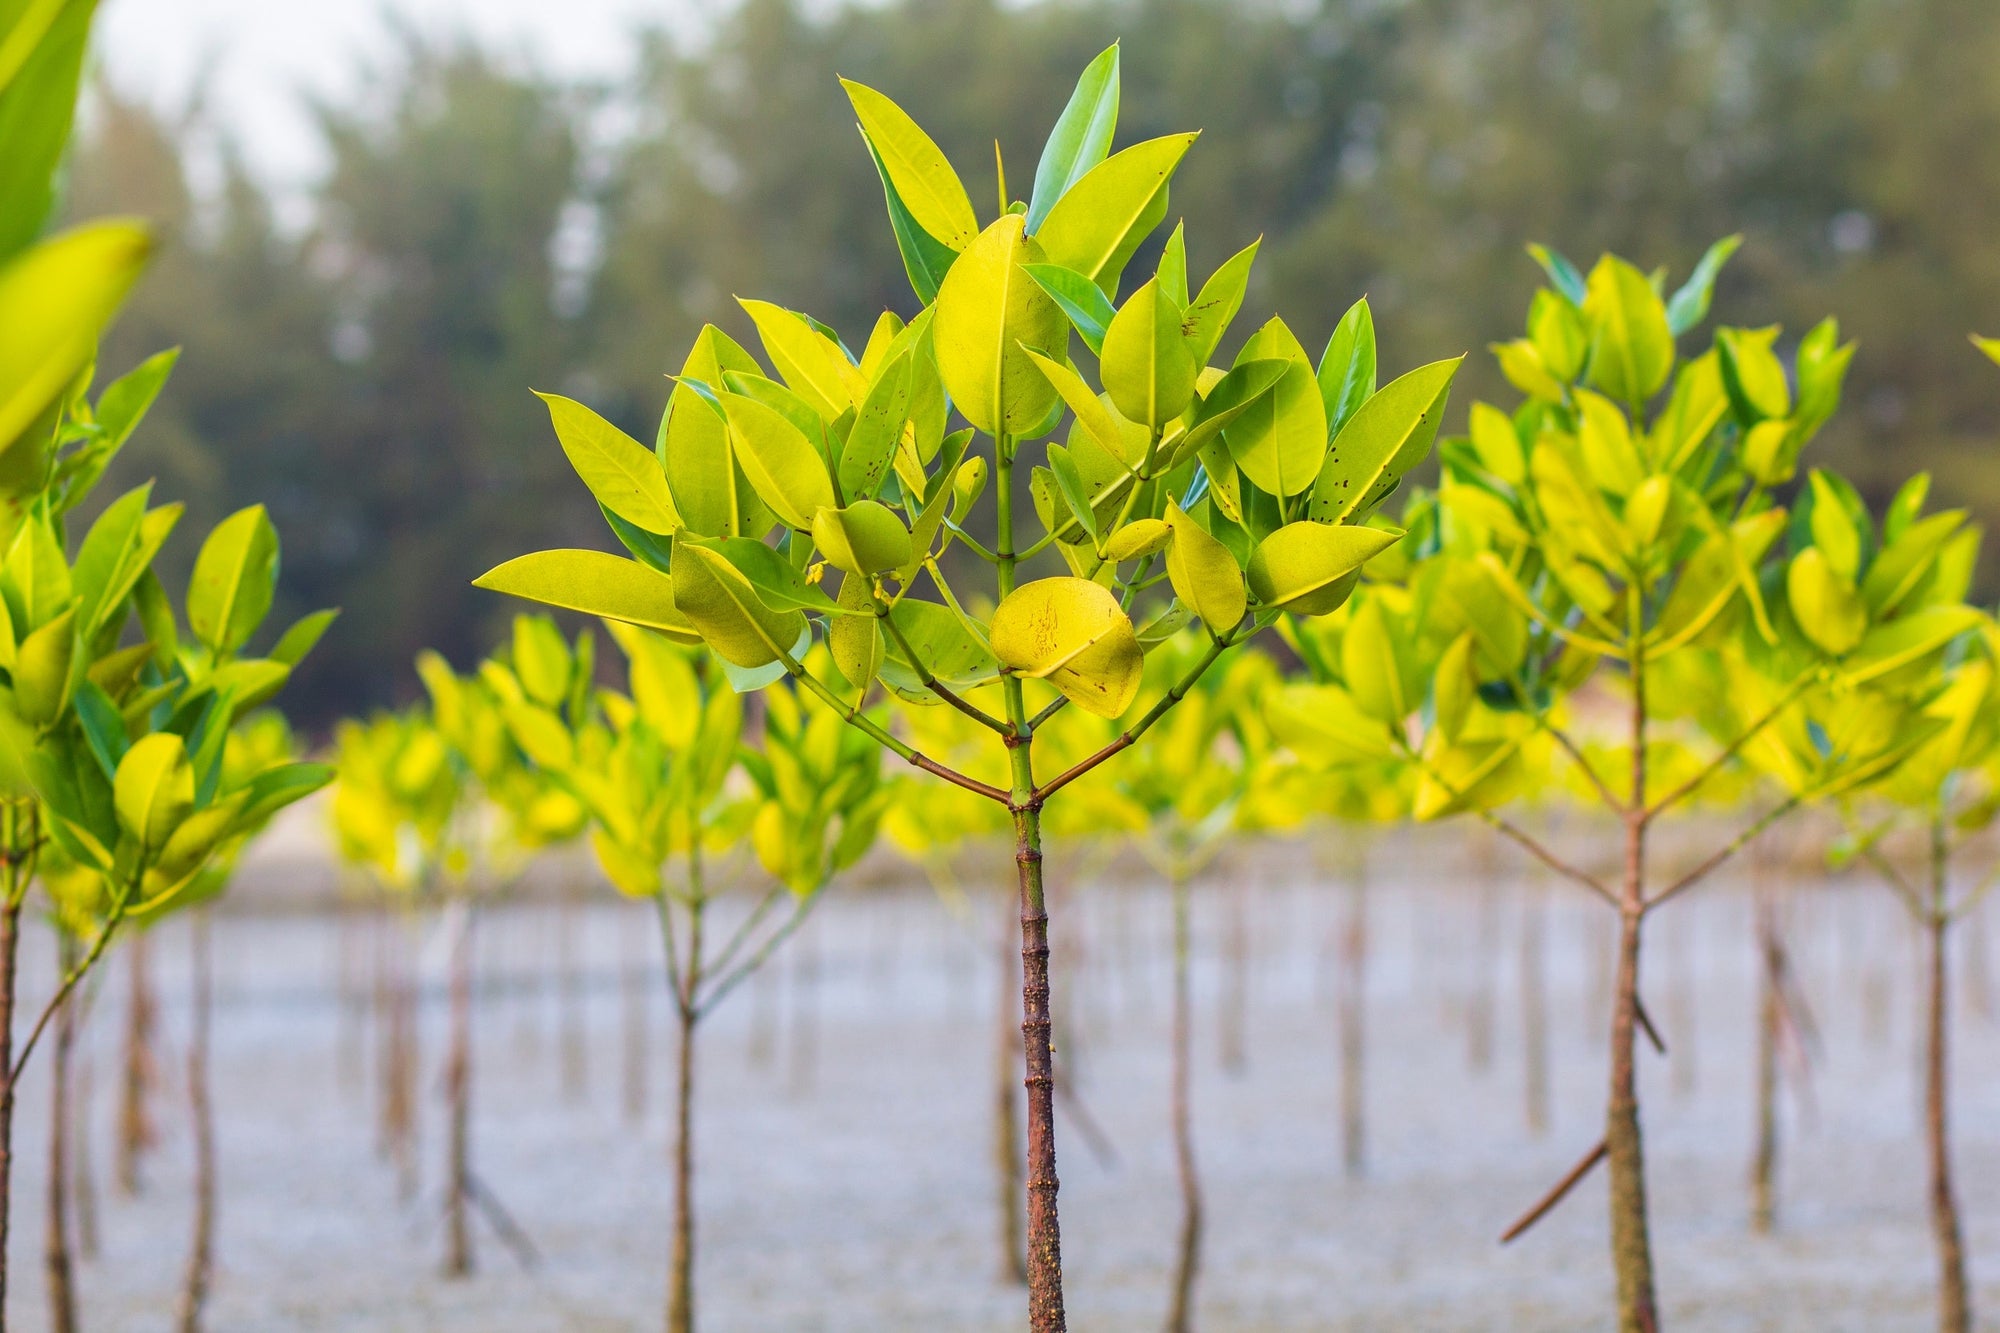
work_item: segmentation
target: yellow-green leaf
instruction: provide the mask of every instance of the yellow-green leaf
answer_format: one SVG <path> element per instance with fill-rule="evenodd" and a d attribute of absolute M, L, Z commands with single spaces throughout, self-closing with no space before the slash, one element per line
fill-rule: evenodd
<path fill-rule="evenodd" d="M 1072 577 L 1043 579 L 1021 586 L 1001 602 L 991 619 L 990 646 L 998 660 L 1017 675 L 1044 679 L 1087 712 L 1107 718 L 1121 715 L 1138 691 L 1144 658 L 1132 623 L 1111 591 L 1092 581 Z"/>
<path fill-rule="evenodd" d="M 667 536 L 682 526 L 658 457 L 585 405 L 560 395 L 537 393 L 549 408 L 552 424 L 565 453 L 580 478 L 600 502 L 614 514 L 649 532 Z"/>
<path fill-rule="evenodd" d="M 1266 537 L 1253 552 L 1247 571 L 1249 586 L 1260 606 L 1308 615 L 1324 614 L 1338 607 L 1352 591 L 1354 576 L 1365 562 L 1402 537 L 1401 530 L 1302 521 L 1283 526 Z"/>
<path fill-rule="evenodd" d="M 1167 572 L 1177 598 L 1194 612 L 1214 635 L 1226 634 L 1238 626 L 1247 608 L 1247 593 L 1242 572 L 1228 548 L 1177 506 L 1170 502 L 1165 520 L 1174 537 L 1167 553 Z"/>
<path fill-rule="evenodd" d="M 1115 290 L 1121 270 L 1142 241 L 1165 218 L 1170 177 L 1198 134 L 1182 133 L 1142 142 L 1112 155 L 1074 183 L 1050 211 L 1035 234 L 1048 260 L 1089 277 L 1108 293 Z"/>
<path fill-rule="evenodd" d="M 866 577 L 898 569 L 909 563 L 913 555 L 911 535 L 891 510 L 876 501 L 862 500 L 844 509 L 828 507 L 818 510 L 812 524 L 815 545 L 831 564 L 846 572 Z"/>
<path fill-rule="evenodd" d="M 98 339 L 135 282 L 151 251 L 150 233 L 140 224 L 126 219 L 83 224 L 23 251 L 0 269 L 0 451 L 5 451 L 57 398 L 95 354 Z"/>
<path fill-rule="evenodd" d="M 1157 277 L 1137 289 L 1114 316 L 1105 335 L 1100 360 L 1100 375 L 1113 404 L 1127 420 L 1143 424 L 1157 433 L 1186 410 L 1194 396 L 1199 367 L 1182 332 L 1184 312 L 1172 297 L 1162 292 Z"/>
<path fill-rule="evenodd" d="M 754 668 L 778 662 L 807 629 L 804 615 L 797 610 L 775 611 L 763 604 L 747 578 L 720 554 L 702 547 L 683 545 L 676 551 L 674 584 L 675 604 L 699 629 L 705 642 L 726 660 L 739 667 Z"/>
<path fill-rule="evenodd" d="M 176 827 L 192 809 L 195 792 L 195 776 L 180 735 L 158 731 L 136 741 L 118 764 L 113 783 L 114 808 L 120 825 L 146 848 L 156 851 L 164 846 Z"/>
<path fill-rule="evenodd" d="M 1026 351 L 1032 348 L 1059 359 L 1064 353 L 1069 326 L 1059 306 L 1021 267 L 1042 260 L 1039 245 L 1023 235 L 1020 214 L 1003 216 L 976 237 L 947 274 L 934 307 L 932 330 L 938 369 L 946 390 L 969 422 L 987 435 L 1025 431 L 1045 419 L 1056 402 L 1057 392 Z"/>
<path fill-rule="evenodd" d="M 858 82 L 841 80 L 860 123 L 912 218 L 930 235 L 953 250 L 963 252 L 978 230 L 975 214 L 962 183 L 935 142 L 889 97 Z"/>
<path fill-rule="evenodd" d="M 1787 593 L 1793 616 L 1808 639 L 1830 656 L 1840 657 L 1860 643 L 1867 628 L 1867 610 L 1852 582 L 1836 573 L 1819 547 L 1809 547 L 1794 558 L 1787 572 Z"/>
<path fill-rule="evenodd" d="M 788 527 L 802 531 L 811 529 L 814 513 L 837 502 L 824 457 L 796 425 L 771 406 L 739 393 L 720 394 L 737 460 L 755 492 Z"/>
<path fill-rule="evenodd" d="M 739 303 L 756 325 L 764 348 L 785 384 L 830 422 L 866 395 L 866 382 L 858 368 L 851 364 L 839 346 L 797 313 L 768 302 L 739 298 Z"/>
<path fill-rule="evenodd" d="M 698 644 L 702 639 L 690 618 L 676 608 L 674 581 L 668 575 L 637 561 L 595 550 L 557 549 L 527 554 L 506 562 L 474 580 L 474 586 L 565 609 L 651 629 L 683 643 Z"/>
<path fill-rule="evenodd" d="M 1325 409 L 1313 365 L 1299 342 L 1281 319 L 1273 318 L 1246 342 L 1235 360 L 1238 368 L 1256 360 L 1284 360 L 1286 368 L 1273 389 L 1255 399 L 1222 432 L 1237 469 L 1261 489 L 1284 499 L 1312 487 L 1327 453 Z"/>

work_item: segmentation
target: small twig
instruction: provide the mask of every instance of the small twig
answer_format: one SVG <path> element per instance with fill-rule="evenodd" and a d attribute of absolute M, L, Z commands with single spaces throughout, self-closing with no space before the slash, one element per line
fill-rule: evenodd
<path fill-rule="evenodd" d="M 1072 1079 L 1058 1078 L 1055 1085 L 1057 1094 L 1086 1144 L 1101 1165 L 1107 1169 L 1117 1169 L 1119 1158 L 1114 1145 L 1092 1116 L 1076 1091 Z"/>
<path fill-rule="evenodd" d="M 1588 889 L 1614 908 L 1620 905 L 1617 896 L 1599 879 L 1565 861 L 1550 850 L 1538 839 L 1502 816 L 1486 808 L 1476 807 L 1470 811 L 1495 831 L 1508 838 L 1557 874 Z M 1456 800 L 1462 800 L 1464 795 L 1400 735 L 1396 739 L 1403 752 Z"/>
<path fill-rule="evenodd" d="M 1584 774 L 1604 804 L 1615 813 L 1624 814 L 1629 803 L 1614 793 L 1565 730 L 1555 725 L 1548 715 L 1548 710 L 1535 710 L 1531 708 L 1529 699 L 1517 681 L 1510 676 L 1508 680 L 1509 688 L 1523 708 L 1529 710 L 1534 724 L 1551 736 L 1570 757 Z"/>
<path fill-rule="evenodd" d="M 956 710 L 1004 738 L 1013 736 L 1012 725 L 987 713 L 939 681 L 910 643 L 884 604 L 876 616 L 916 670 L 919 682 Z"/>
<path fill-rule="evenodd" d="M 1646 808 L 1642 817 L 1648 823 L 1692 794 L 1715 776 L 1752 740 L 1776 719 L 1816 678 L 1816 671 L 1809 671 L 1794 680 L 1777 702 L 1748 726 L 1734 741 L 1689 779 Z"/>
<path fill-rule="evenodd" d="M 540 1262 L 540 1254 L 531 1239 L 478 1176 L 468 1171 L 465 1177 L 468 1195 L 487 1219 L 498 1237 L 514 1255 L 524 1269 L 534 1270 Z"/>
<path fill-rule="evenodd" d="M 116 928 L 123 919 L 130 896 L 145 871 L 143 865 L 116 895 L 106 919 L 91 947 L 80 962 L 65 975 L 54 994 L 41 1012 L 7 1075 L 5 1087 L 11 1089 L 17 1084 L 38 1042 L 50 1022 L 78 983 L 102 957 Z"/>
<path fill-rule="evenodd" d="M 1607 1141 L 1601 1140 L 1560 1180 L 1520 1218 L 1501 1235 L 1499 1243 L 1505 1245 L 1517 1239 L 1556 1207 L 1569 1192 L 1586 1177 L 1608 1155 Z"/>
<path fill-rule="evenodd" d="M 707 994 L 693 1001 L 697 1019 L 710 1013 L 724 997 L 763 965 L 775 950 L 801 926 L 821 894 L 816 892 L 799 900 L 792 915 L 734 970 L 713 983 Z"/>
<path fill-rule="evenodd" d="M 1773 808 L 1741 832 L 1726 845 L 1667 888 L 1646 901 L 1643 910 L 1649 912 L 1694 886 L 1740 851 L 1766 828 L 1802 803 L 1803 796 L 1794 794 Z"/>
<path fill-rule="evenodd" d="M 1219 657 L 1238 640 L 1233 632 L 1212 638 L 1208 649 L 1187 674 L 1174 684 L 1138 722 L 1096 752 L 1033 791 L 1031 802 L 1037 807 L 1053 794 L 1094 769 L 1141 738 L 1156 722 L 1181 701 Z"/>
<path fill-rule="evenodd" d="M 1006 791 L 963 774 L 931 759 L 896 737 L 864 713 L 858 699 L 852 704 L 845 703 L 828 685 L 812 675 L 787 651 L 780 651 L 780 656 L 791 675 L 840 715 L 844 721 L 860 730 L 910 764 L 1003 805 L 1009 804 L 1010 798 Z"/>
<path fill-rule="evenodd" d="M 1642 1002 L 1635 997 L 1634 1001 L 1635 1017 L 1638 1024 L 1657 1053 L 1664 1057 L 1669 1054 L 1668 1049 Z"/>
<path fill-rule="evenodd" d="M 782 884 L 775 884 L 759 902 L 732 934 L 706 970 L 715 973 L 724 972 L 751 934 L 786 891 Z"/>

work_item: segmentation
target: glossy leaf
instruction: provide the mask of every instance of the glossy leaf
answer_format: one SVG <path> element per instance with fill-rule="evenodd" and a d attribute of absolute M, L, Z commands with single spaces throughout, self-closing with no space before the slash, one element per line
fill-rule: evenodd
<path fill-rule="evenodd" d="M 1613 398 L 1628 404 L 1647 402 L 1665 382 L 1674 361 L 1674 348 L 1665 308 L 1644 274 L 1622 259 L 1607 254 L 1592 270 L 1583 307 L 1592 329 L 1591 381 Z"/>
<path fill-rule="evenodd" d="M 804 615 L 797 610 L 775 611 L 764 604 L 747 578 L 723 555 L 700 546 L 688 545 L 677 550 L 673 586 L 676 606 L 699 630 L 704 641 L 725 660 L 739 667 L 754 668 L 781 662 L 783 653 L 808 630 Z"/>
<path fill-rule="evenodd" d="M 810 530 L 814 513 L 837 502 L 825 459 L 811 441 L 790 420 L 769 405 L 741 394 L 720 394 L 738 463 L 755 491 L 786 526 L 799 531 Z"/>
<path fill-rule="evenodd" d="M 1100 367 L 1103 384 L 1114 405 L 1127 420 L 1145 425 L 1157 433 L 1186 410 L 1193 398 L 1199 368 L 1182 335 L 1183 310 L 1162 292 L 1157 277 L 1134 292 L 1114 317 L 1104 339 Z"/>
<path fill-rule="evenodd" d="M 932 323 L 938 371 L 953 401 L 971 424 L 985 434 L 1017 433 L 1035 425 L 1056 405 L 1057 393 L 1028 357 L 1028 347 L 1058 358 L 1066 345 L 1068 325 L 1060 307 L 1023 269 L 1043 257 L 1035 241 L 1023 236 L 1020 215 L 1002 217 L 978 236 L 953 267 L 940 290 Z"/>
<path fill-rule="evenodd" d="M 1240 623 L 1247 608 L 1247 592 L 1242 571 L 1228 549 L 1177 505 L 1169 503 L 1165 519 L 1173 535 L 1166 562 L 1170 583 L 1178 600 L 1190 608 L 1216 636 L 1231 632 Z"/>
<path fill-rule="evenodd" d="M 1239 368 L 1254 360 L 1279 359 L 1289 364 L 1271 391 L 1258 397 L 1223 433 L 1236 467 L 1255 484 L 1275 497 L 1288 498 L 1313 486 L 1327 451 L 1325 412 L 1313 368 L 1302 347 L 1281 319 L 1273 319 L 1248 340 L 1236 359 Z"/>
<path fill-rule="evenodd" d="M 822 508 L 815 515 L 812 527 L 815 545 L 836 568 L 864 577 L 893 571 L 906 565 L 913 556 L 911 535 L 891 510 L 878 502 L 862 500 L 844 509 Z"/>
<path fill-rule="evenodd" d="M 1023 585 L 1002 601 L 992 617 L 990 635 L 993 652 L 1003 666 L 1022 676 L 1045 679 L 1083 710 L 1102 717 L 1117 717 L 1125 711 L 1138 691 L 1144 658 L 1132 623 L 1110 590 L 1082 578 L 1049 578 Z"/>
<path fill-rule="evenodd" d="M 580 479 L 605 508 L 647 532 L 664 535 L 677 531 L 682 525 L 659 460 L 653 453 L 583 404 L 558 395 L 537 393 L 547 406 L 561 446 Z"/>
<path fill-rule="evenodd" d="M 1343 315 L 1330 338 L 1319 365 L 1317 374 L 1330 440 L 1336 439 L 1340 431 L 1367 399 L 1376 392 L 1377 378 L 1376 338 L 1370 308 L 1365 297 L 1355 302 Z"/>
<path fill-rule="evenodd" d="M 674 580 L 665 574 L 633 560 L 594 550 L 559 549 L 533 553 L 510 560 L 475 579 L 473 585 L 551 606 L 652 629 L 686 644 L 702 641 L 690 618 L 676 608 Z"/>
<path fill-rule="evenodd" d="M 1368 559 L 1388 548 L 1403 535 L 1399 530 L 1302 521 L 1280 527 L 1258 544 L 1246 569 L 1250 590 L 1261 607 L 1307 615 L 1327 614 L 1344 601 L 1353 588 L 1349 576 L 1356 574 Z"/>
<path fill-rule="evenodd" d="M 148 849 L 158 850 L 193 809 L 196 779 L 181 736 L 163 731 L 143 736 L 131 746 L 118 765 L 113 786 L 115 809 L 120 826 Z"/>
<path fill-rule="evenodd" d="M 152 249 L 148 232 L 137 223 L 104 220 L 79 226 L 26 249 L 0 267 L 0 452 L 5 452 L 69 385 L 94 355 L 97 341 L 136 280 Z"/>
<path fill-rule="evenodd" d="M 845 78 L 842 82 L 866 138 L 882 162 L 883 170 L 916 224 L 931 236 L 953 250 L 963 251 L 979 230 L 972 207 L 962 183 L 937 145 L 910 117 L 885 94 Z"/>
<path fill-rule="evenodd" d="M 1026 226 L 1031 233 L 1039 227 L 1055 204 L 1072 186 L 1107 156 L 1116 126 L 1120 97 L 1119 46 L 1115 43 L 1100 53 L 1086 66 L 1044 146 L 1035 176 L 1026 216 Z"/>
<path fill-rule="evenodd" d="M 1337 522 L 1365 508 L 1428 453 L 1435 438 L 1462 357 L 1428 364 L 1402 375 L 1365 400 L 1332 443 L 1315 480 L 1308 516 L 1321 523 Z"/>
<path fill-rule="evenodd" d="M 1114 293 L 1125 263 L 1167 214 L 1168 181 L 1198 134 L 1188 133 L 1161 137 L 1126 148 L 1094 167 L 1055 204 L 1034 234 L 1048 261 L 1081 273 L 1108 293 Z"/>
<path fill-rule="evenodd" d="M 279 547 L 277 534 L 261 504 L 237 511 L 217 525 L 200 549 L 190 580 L 186 606 L 189 627 L 198 639 L 219 655 L 240 649 L 270 611 L 278 575 Z"/>

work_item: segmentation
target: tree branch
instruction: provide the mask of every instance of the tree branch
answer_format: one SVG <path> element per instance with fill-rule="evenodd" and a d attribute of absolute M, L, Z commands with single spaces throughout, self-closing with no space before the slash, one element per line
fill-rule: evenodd
<path fill-rule="evenodd" d="M 715 981 L 707 994 L 695 1001 L 694 1008 L 697 1018 L 705 1016 L 715 1008 L 723 998 L 762 966 L 776 949 L 800 927 L 821 895 L 821 891 L 817 891 L 798 900 L 794 911 L 779 928 L 766 938 L 756 950 L 733 970 Z"/>
<path fill-rule="evenodd" d="M 1580 1161 L 1519 1219 L 1502 1234 L 1499 1244 L 1506 1245 L 1518 1238 L 1545 1216 L 1606 1157 L 1608 1150 L 1607 1143 L 1602 1139 Z"/>
<path fill-rule="evenodd" d="M 788 652 L 781 655 L 790 673 L 846 721 L 910 764 L 1005 806 L 1011 800 L 1005 791 L 938 763 L 893 735 L 863 712 L 858 699 L 851 705 L 843 701 L 826 684 L 810 674 Z"/>
<path fill-rule="evenodd" d="M 1817 670 L 1804 673 L 1793 681 L 1779 700 L 1760 716 L 1720 753 L 1692 777 L 1648 807 L 1641 817 L 1648 823 L 1674 805 L 1687 798 L 1704 785 L 1741 752 L 1744 747 L 1776 719 L 1816 678 Z"/>
<path fill-rule="evenodd" d="M 1031 803 L 1038 807 L 1053 794 L 1094 769 L 1141 738 L 1156 722 L 1181 701 L 1219 657 L 1238 640 L 1232 634 L 1212 638 L 1208 650 L 1183 678 L 1175 683 L 1138 722 L 1096 752 L 1037 788 L 1031 796 Z"/>
<path fill-rule="evenodd" d="M 1643 910 L 1648 912 L 1697 884 L 1744 848 L 1765 829 L 1801 804 L 1804 796 L 1794 794 L 1773 808 L 1699 865 L 1643 904 Z"/>
<path fill-rule="evenodd" d="M 938 680 L 914 649 L 889 613 L 885 604 L 877 613 L 877 617 L 917 671 L 920 682 L 952 707 L 981 725 L 1005 738 L 1014 734 L 1011 726 L 974 705 Z"/>

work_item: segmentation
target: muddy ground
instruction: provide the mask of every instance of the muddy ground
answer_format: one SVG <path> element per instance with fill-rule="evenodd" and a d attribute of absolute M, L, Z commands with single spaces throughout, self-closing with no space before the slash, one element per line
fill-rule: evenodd
<path fill-rule="evenodd" d="M 1380 854 L 1366 890 L 1364 1174 L 1343 1171 L 1338 1020 L 1356 890 L 1303 850 L 1264 858 L 1199 889 L 1195 1111 L 1210 1223 L 1198 1312 L 1204 1330 L 1602 1330 L 1610 1321 L 1602 1178 L 1590 1182 L 1527 1237 L 1503 1249 L 1498 1233 L 1598 1137 L 1610 921 L 1579 892 L 1522 878 L 1508 860 L 1485 889 Z M 533 1244 L 532 1267 L 484 1226 L 474 1278 L 440 1281 L 442 946 L 435 921 L 416 927 L 425 980 L 422 1138 L 413 1193 L 379 1156 L 368 960 L 384 926 L 366 914 L 228 912 L 217 920 L 216 1078 L 223 1194 L 215 1330 L 530 1331 L 651 1329 L 660 1323 L 668 1209 L 664 1081 L 670 1052 L 651 915 L 599 889 L 577 906 L 548 901 L 493 906 L 481 913 L 475 1147 L 478 1174 Z M 764 979 L 738 992 L 702 1034 L 699 1104 L 699 1294 L 704 1331 L 1018 1330 L 1025 1299 L 1001 1274 L 991 1142 L 1001 918 L 996 900 L 953 911 L 915 883 L 835 894 Z M 1746 1230 L 1754 1038 L 1750 896 L 1740 880 L 1716 884 L 1659 917 L 1644 990 L 1673 1054 L 1643 1060 L 1660 1285 L 1673 1328 L 1878 1333 L 1934 1327 L 1920 1154 L 1914 937 L 1894 900 L 1864 881 L 1801 879 L 1788 889 L 1787 932 L 1819 1044 L 1788 1059 L 1777 1235 Z M 1102 1141 L 1094 1153 L 1069 1108 L 1059 1127 L 1071 1327 L 1091 1333 L 1159 1327 L 1178 1207 L 1166 1123 L 1166 897 L 1137 874 L 1121 884 L 1061 885 L 1054 902 L 1061 1056 Z M 88 1097 L 81 1210 L 95 1223 L 95 1254 L 81 1265 L 86 1330 L 166 1329 L 186 1236 L 190 1150 L 180 1069 L 187 1019 L 186 926 L 169 923 L 150 944 L 161 1000 L 156 1146 L 134 1199 L 114 1187 L 116 1094 L 127 965 L 115 958 L 95 994 L 78 1077 Z M 1964 940 L 1955 990 L 1958 1152 L 1981 1308 L 2000 1317 L 2000 1031 L 1982 940 Z M 41 1060 L 22 1092 L 11 1315 L 20 1330 L 46 1327 L 40 1268 L 49 1067 Z M 1542 933 L 1550 1078 L 1546 1129 L 1529 1126 L 1527 934 Z M 52 948 L 41 933 L 28 939 L 29 996 L 45 992 Z"/>

